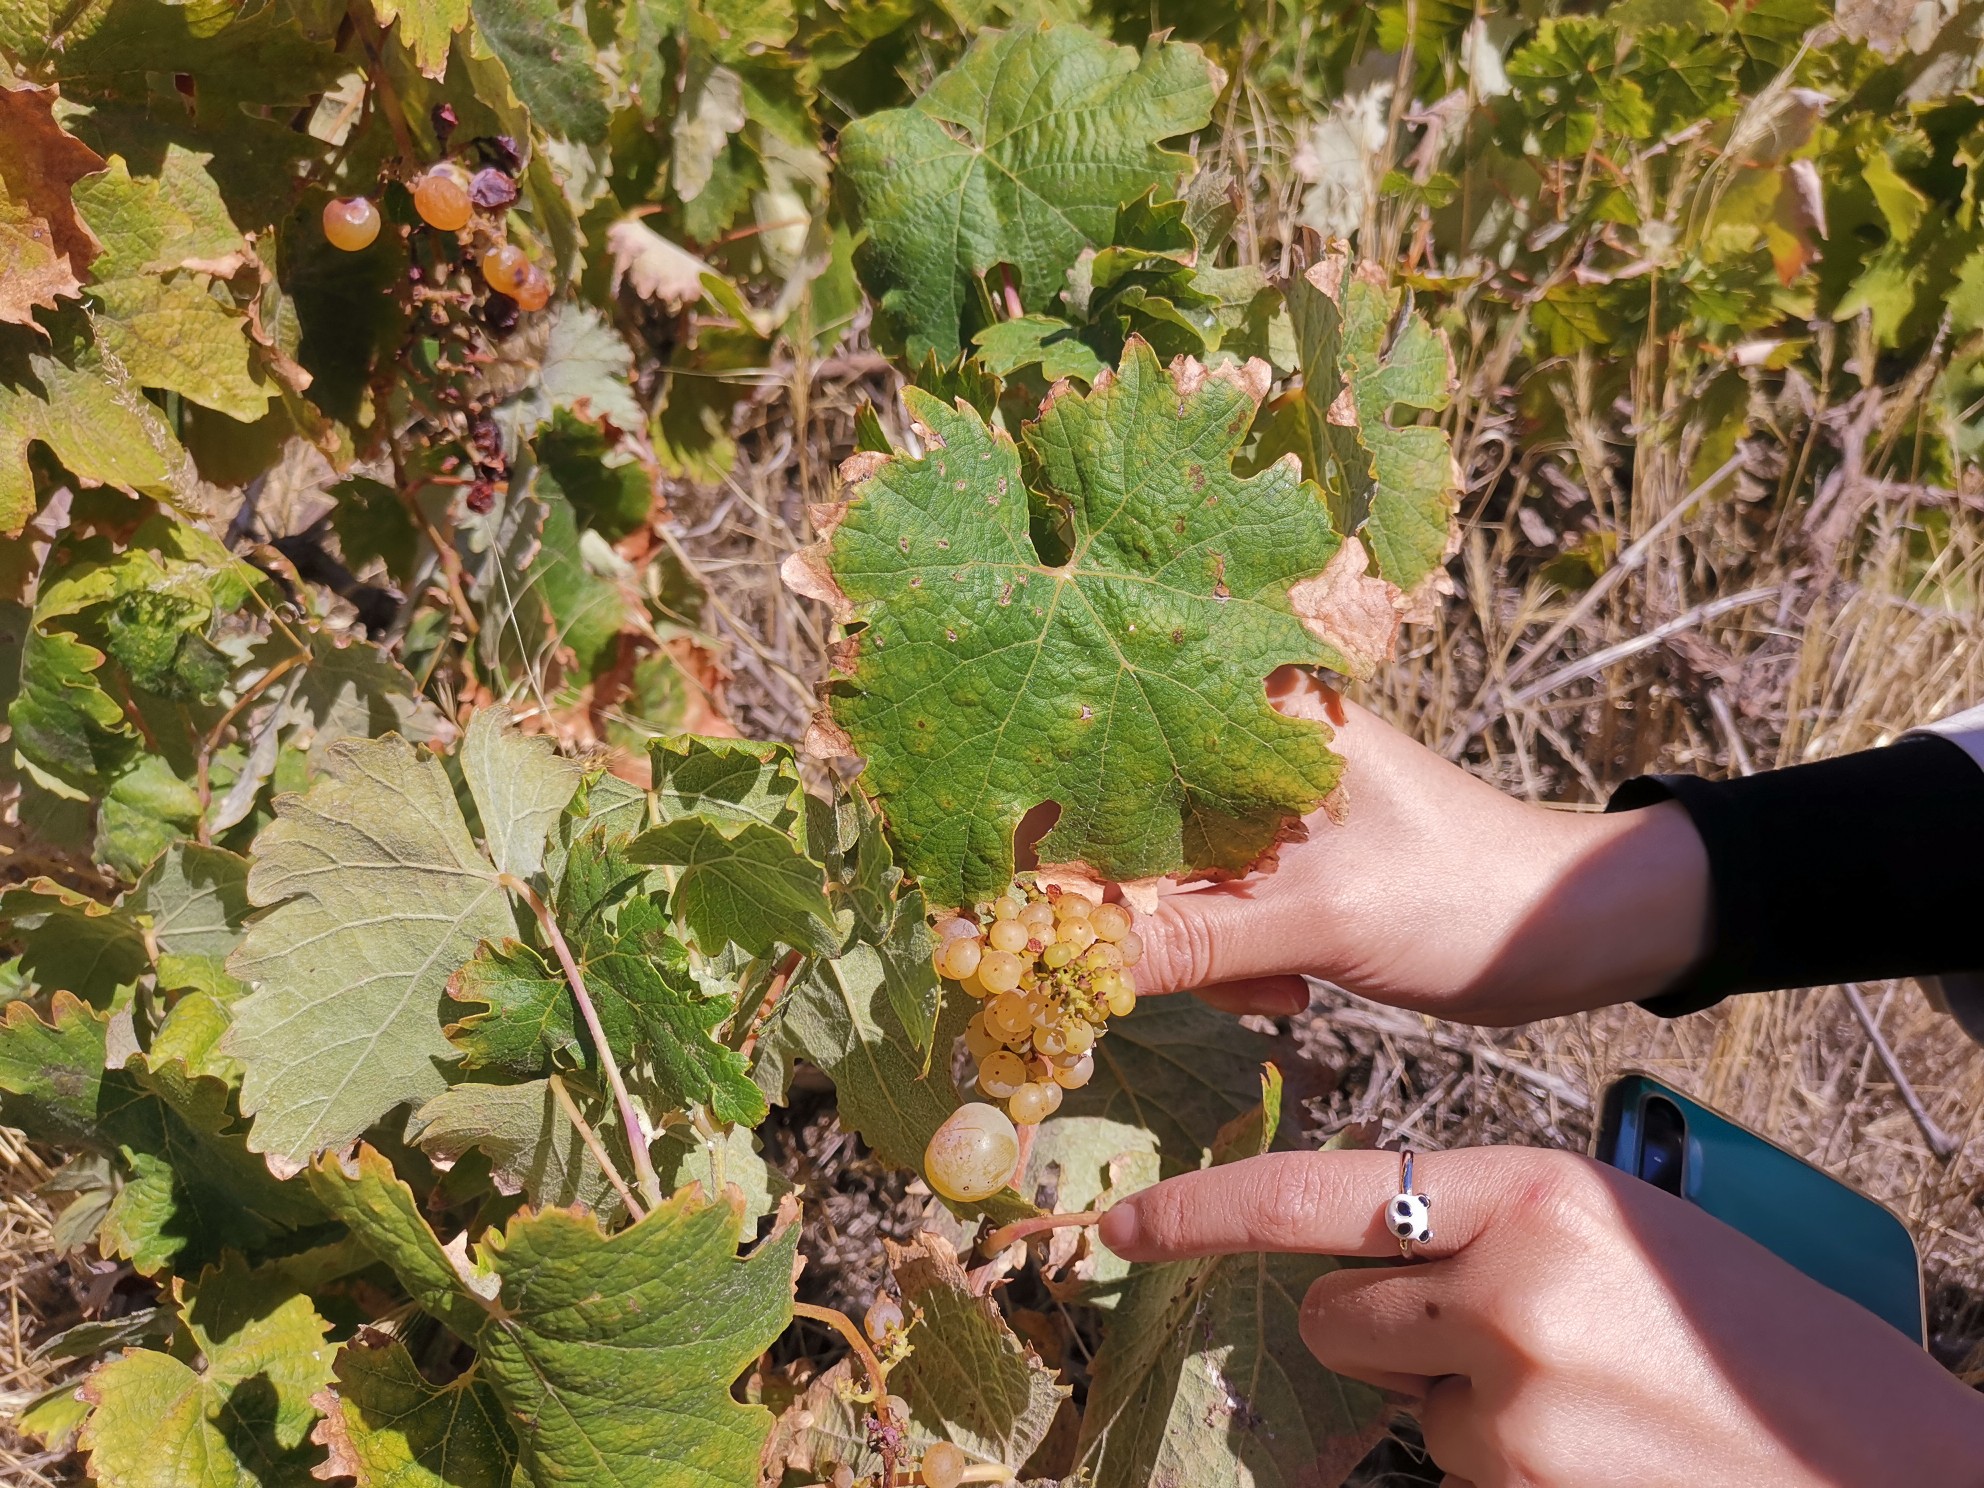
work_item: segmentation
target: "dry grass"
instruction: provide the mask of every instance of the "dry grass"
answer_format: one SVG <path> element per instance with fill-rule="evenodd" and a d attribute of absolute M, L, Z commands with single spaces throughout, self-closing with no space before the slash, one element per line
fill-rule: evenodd
<path fill-rule="evenodd" d="M 34 1191 L 52 1175 L 50 1158 L 10 1130 L 0 1126 L 0 1483 L 12 1488 L 39 1488 L 78 1481 L 73 1462 L 64 1455 L 46 1452 L 7 1429 L 5 1422 L 76 1366 L 52 1365 L 32 1358 L 33 1350 L 55 1332 L 81 1319 L 75 1294 L 68 1284 L 69 1262 L 52 1255 L 49 1207 Z"/>

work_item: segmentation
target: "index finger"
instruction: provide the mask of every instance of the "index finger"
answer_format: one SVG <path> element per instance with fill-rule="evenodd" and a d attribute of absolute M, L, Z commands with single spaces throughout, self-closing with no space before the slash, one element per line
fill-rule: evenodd
<path fill-rule="evenodd" d="M 1385 1225 L 1386 1203 L 1399 1192 L 1400 1154 L 1383 1151 L 1273 1153 L 1172 1178 L 1120 1201 L 1103 1216 L 1098 1232 L 1104 1244 L 1126 1260 L 1151 1261 L 1267 1251 L 1374 1257 L 1398 1254 L 1399 1240 Z M 1452 1255 L 1474 1241 L 1487 1225 L 1503 1185 L 1495 1173 L 1496 1161 L 1516 1154 L 1483 1149 L 1416 1155 L 1413 1188 L 1428 1197 L 1431 1240 L 1413 1245 L 1413 1255 L 1431 1259 Z"/>

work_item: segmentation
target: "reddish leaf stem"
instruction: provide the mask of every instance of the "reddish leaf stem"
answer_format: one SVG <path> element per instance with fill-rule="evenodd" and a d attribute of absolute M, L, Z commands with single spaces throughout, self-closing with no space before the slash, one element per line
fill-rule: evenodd
<path fill-rule="evenodd" d="M 637 1183 L 650 1205 L 658 1205 L 662 1198 L 659 1181 L 646 1148 L 646 1133 L 600 1023 L 595 1005 L 585 986 L 584 977 L 563 936 L 550 909 L 532 887 L 509 873 L 498 876 L 505 888 L 523 897 L 533 910 L 563 970 L 613 1092 L 634 1163 Z"/>
<path fill-rule="evenodd" d="M 986 1255 L 994 1255 L 1021 1240 L 1059 1228 L 1095 1225 L 1102 1218 L 1102 1211 L 1083 1211 L 1074 1213 L 1037 1216 L 1013 1222 L 992 1231 L 980 1245 Z"/>

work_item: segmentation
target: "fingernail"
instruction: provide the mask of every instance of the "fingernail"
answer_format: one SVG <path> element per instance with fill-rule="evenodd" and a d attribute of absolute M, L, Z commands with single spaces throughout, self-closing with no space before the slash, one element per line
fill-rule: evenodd
<path fill-rule="evenodd" d="M 1126 1248 L 1134 1247 L 1137 1241 L 1139 1225 L 1134 1201 L 1126 1200 L 1116 1204 L 1104 1214 L 1097 1227 L 1097 1234 L 1104 1245 L 1120 1255 Z"/>
<path fill-rule="evenodd" d="M 1298 989 L 1288 989 L 1284 997 L 1282 1013 L 1290 1016 L 1303 1012 L 1308 1007 L 1310 999 L 1308 988 L 1305 984 Z"/>

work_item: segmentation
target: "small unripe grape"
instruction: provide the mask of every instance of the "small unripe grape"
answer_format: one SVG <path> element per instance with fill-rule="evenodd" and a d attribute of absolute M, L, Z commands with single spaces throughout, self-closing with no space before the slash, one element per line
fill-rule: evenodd
<path fill-rule="evenodd" d="M 1078 951 L 1085 950 L 1096 943 L 1096 933 L 1091 924 L 1085 917 L 1071 917 L 1062 921 L 1057 928 L 1057 943 L 1063 943 Z"/>
<path fill-rule="evenodd" d="M 941 1125 L 926 1149 L 925 1176 L 937 1194 L 954 1202 L 978 1202 L 997 1192 L 1010 1181 L 1019 1160 L 1018 1134 L 1007 1115 L 985 1102 L 972 1102 L 962 1106 Z"/>
<path fill-rule="evenodd" d="M 411 188 L 416 211 L 427 224 L 442 231 L 455 232 L 466 226 L 472 214 L 472 206 L 465 174 L 459 166 L 444 162 L 433 167 L 416 179 Z"/>
<path fill-rule="evenodd" d="M 1093 1053 L 1088 1053 L 1072 1064 L 1057 1067 L 1054 1073 L 1054 1083 L 1062 1089 L 1079 1089 L 1086 1085 L 1093 1076 L 1095 1064 Z"/>
<path fill-rule="evenodd" d="M 958 1488 L 967 1465 L 966 1457 L 959 1448 L 948 1442 L 937 1442 L 926 1448 L 921 1461 L 920 1474 L 925 1488 Z"/>
<path fill-rule="evenodd" d="M 877 1295 L 866 1311 L 863 1322 L 864 1330 L 872 1342 L 883 1342 L 891 1333 L 900 1333 L 904 1324 L 903 1310 L 896 1300 L 884 1293 Z"/>
<path fill-rule="evenodd" d="M 995 919 L 1018 919 L 1025 907 L 1024 901 L 1008 892 L 995 900 L 992 907 Z"/>
<path fill-rule="evenodd" d="M 482 274 L 489 287 L 514 299 L 530 266 L 527 255 L 515 245 L 505 243 L 492 246 L 481 258 Z"/>
<path fill-rule="evenodd" d="M 1076 948 L 1065 943 L 1056 942 L 1045 945 L 1040 955 L 1041 964 L 1050 970 L 1057 970 L 1069 964 L 1078 954 Z"/>
<path fill-rule="evenodd" d="M 962 980 L 980 969 L 983 955 L 983 944 L 975 937 L 960 937 L 946 942 L 942 949 L 943 958 L 941 970 L 944 975 L 955 980 Z"/>
<path fill-rule="evenodd" d="M 885 1397 L 878 1407 L 878 1413 L 899 1426 L 906 1426 L 910 1420 L 910 1409 L 906 1400 L 898 1395 L 890 1394 Z"/>
<path fill-rule="evenodd" d="M 830 1488 L 854 1488 L 855 1476 L 852 1467 L 843 1463 L 835 1466 L 828 1479 Z"/>
<path fill-rule="evenodd" d="M 514 296 L 520 308 L 528 313 L 543 309 L 551 295 L 551 285 L 549 279 L 539 267 L 534 264 L 528 268 Z"/>
<path fill-rule="evenodd" d="M 1095 1041 L 1095 1029 L 1085 1019 L 1069 1018 L 1061 1026 L 1060 1031 L 1065 1052 L 1071 1055 L 1085 1054 L 1092 1048 Z"/>
<path fill-rule="evenodd" d="M 1142 957 L 1144 946 L 1142 937 L 1133 930 L 1126 933 L 1117 945 L 1124 966 L 1135 966 Z"/>
<path fill-rule="evenodd" d="M 1063 893 L 1053 905 L 1057 920 L 1080 919 L 1088 919 L 1096 904 L 1081 893 Z"/>
<path fill-rule="evenodd" d="M 1029 1032 L 1031 1028 L 1031 1012 L 1027 1000 L 1013 991 L 997 995 L 987 1003 L 985 1018 L 988 1029 L 1006 1039 Z"/>
<path fill-rule="evenodd" d="M 940 943 L 978 934 L 978 927 L 973 921 L 962 916 L 951 916 L 939 922 L 935 928 Z"/>
<path fill-rule="evenodd" d="M 974 1016 L 967 1025 L 964 1035 L 967 1050 L 973 1059 L 981 1062 L 988 1056 L 1002 1047 L 1002 1040 L 987 1028 L 983 1013 Z"/>
<path fill-rule="evenodd" d="M 1126 1017 L 1134 1010 L 1137 1000 L 1137 995 L 1132 984 L 1121 981 L 1107 997 L 1106 1004 L 1111 1017 Z"/>
<path fill-rule="evenodd" d="M 1055 914 L 1053 906 L 1043 899 L 1029 904 L 1022 910 L 1019 916 L 1021 923 L 1030 927 L 1051 928 L 1055 922 Z"/>
<path fill-rule="evenodd" d="M 1018 986 L 1025 967 L 1019 958 L 1008 952 L 992 950 L 984 953 L 976 968 L 981 982 L 993 992 L 1007 992 Z"/>
<path fill-rule="evenodd" d="M 990 945 L 997 950 L 1009 953 L 1018 953 L 1026 948 L 1030 937 L 1027 928 L 1014 919 L 1003 919 L 993 922 L 987 937 Z"/>
<path fill-rule="evenodd" d="M 1098 939 L 1118 943 L 1131 929 L 1131 916 L 1118 904 L 1102 904 L 1092 911 L 1089 918 Z"/>
<path fill-rule="evenodd" d="M 376 241 L 381 225 L 380 215 L 373 203 L 363 197 L 336 198 L 325 205 L 322 216 L 324 235 L 334 247 L 347 252 L 361 251 Z"/>
<path fill-rule="evenodd" d="M 1012 1120 L 1019 1125 L 1025 1126 L 1036 1125 L 1047 1118 L 1052 1108 L 1044 1086 L 1033 1082 L 1022 1084 L 1012 1091 L 1007 1104 Z"/>
<path fill-rule="evenodd" d="M 980 1090 L 994 1099 L 1006 1099 L 1016 1089 L 1027 1081 L 1026 1067 L 1016 1054 L 1001 1050 L 988 1055 L 980 1065 L 977 1080 Z"/>

